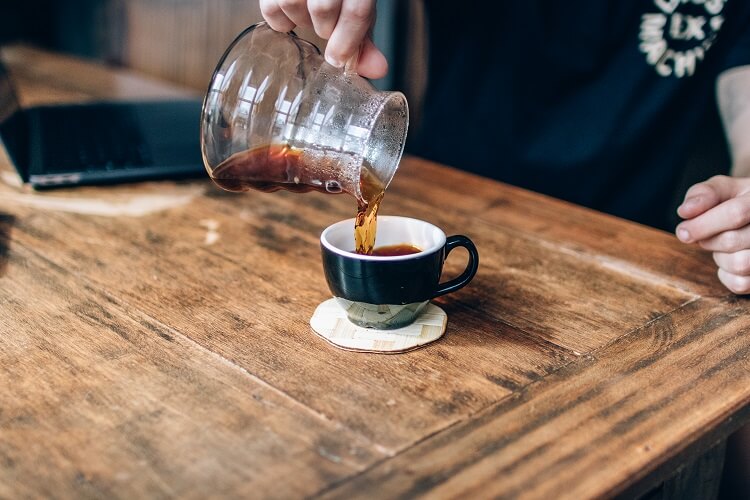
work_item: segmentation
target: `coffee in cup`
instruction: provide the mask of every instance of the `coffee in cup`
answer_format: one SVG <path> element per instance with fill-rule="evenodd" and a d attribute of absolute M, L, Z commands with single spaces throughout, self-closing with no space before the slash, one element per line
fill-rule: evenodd
<path fill-rule="evenodd" d="M 411 324 L 431 299 L 458 290 L 470 282 L 478 269 L 479 258 L 475 245 L 468 237 L 460 235 L 448 236 L 438 227 L 422 220 L 396 216 L 379 216 L 378 221 L 377 241 L 372 255 L 356 254 L 351 232 L 353 220 L 349 219 L 333 224 L 324 230 L 320 238 L 324 272 L 330 289 L 339 304 L 347 313 L 348 319 L 356 325 L 369 328 L 386 329 L 400 328 Z M 449 253 L 456 247 L 464 247 L 469 253 L 468 263 L 461 275 L 454 279 L 441 283 L 440 279 L 444 263 Z"/>

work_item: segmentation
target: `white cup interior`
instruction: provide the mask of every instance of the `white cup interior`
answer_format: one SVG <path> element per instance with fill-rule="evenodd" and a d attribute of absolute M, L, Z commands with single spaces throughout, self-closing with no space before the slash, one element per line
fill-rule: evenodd
<path fill-rule="evenodd" d="M 332 252 L 367 260 L 405 260 L 436 251 L 444 246 L 446 241 L 446 235 L 440 228 L 422 220 L 398 216 L 378 216 L 375 247 L 387 246 L 401 244 L 409 244 L 420 248 L 422 252 L 408 255 L 383 257 L 355 254 L 354 229 L 354 219 L 348 219 L 334 224 L 325 229 L 321 235 L 321 243 Z"/>

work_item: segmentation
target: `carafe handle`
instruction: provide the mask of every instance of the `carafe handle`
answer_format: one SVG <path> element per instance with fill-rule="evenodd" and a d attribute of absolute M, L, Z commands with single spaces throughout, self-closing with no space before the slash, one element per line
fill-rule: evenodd
<path fill-rule="evenodd" d="M 363 48 L 364 44 L 360 44 L 355 52 L 346 62 L 344 66 L 344 74 L 351 75 L 355 76 L 359 74 L 357 72 L 360 55 Z"/>

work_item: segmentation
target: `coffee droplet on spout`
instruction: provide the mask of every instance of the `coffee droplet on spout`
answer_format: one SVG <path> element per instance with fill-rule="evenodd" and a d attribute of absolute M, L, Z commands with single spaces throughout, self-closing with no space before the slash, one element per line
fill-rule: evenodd
<path fill-rule="evenodd" d="M 329 180 L 325 182 L 325 187 L 326 191 L 333 194 L 337 194 L 342 192 L 343 190 L 339 182 L 334 180 Z"/>

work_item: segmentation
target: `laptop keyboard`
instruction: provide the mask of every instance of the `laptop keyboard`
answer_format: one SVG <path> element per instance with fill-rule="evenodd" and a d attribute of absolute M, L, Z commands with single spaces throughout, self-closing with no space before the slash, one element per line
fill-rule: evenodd
<path fill-rule="evenodd" d="M 40 122 L 43 150 L 41 154 L 46 173 L 80 172 L 99 172 L 103 170 L 117 170 L 141 167 L 153 164 L 148 146 L 140 135 L 139 127 L 129 110 L 120 108 L 88 108 L 82 107 L 75 109 L 51 107 L 39 110 L 46 114 Z"/>
<path fill-rule="evenodd" d="M 168 101 L 101 102 L 32 107 L 14 115 L 20 119 L 6 120 L 0 130 L 4 140 L 17 151 L 12 157 L 21 177 L 37 189 L 42 189 L 75 185 L 91 185 L 163 179 L 178 179 L 205 176 L 205 169 L 202 165 L 199 138 L 200 100 L 193 99 Z"/>

